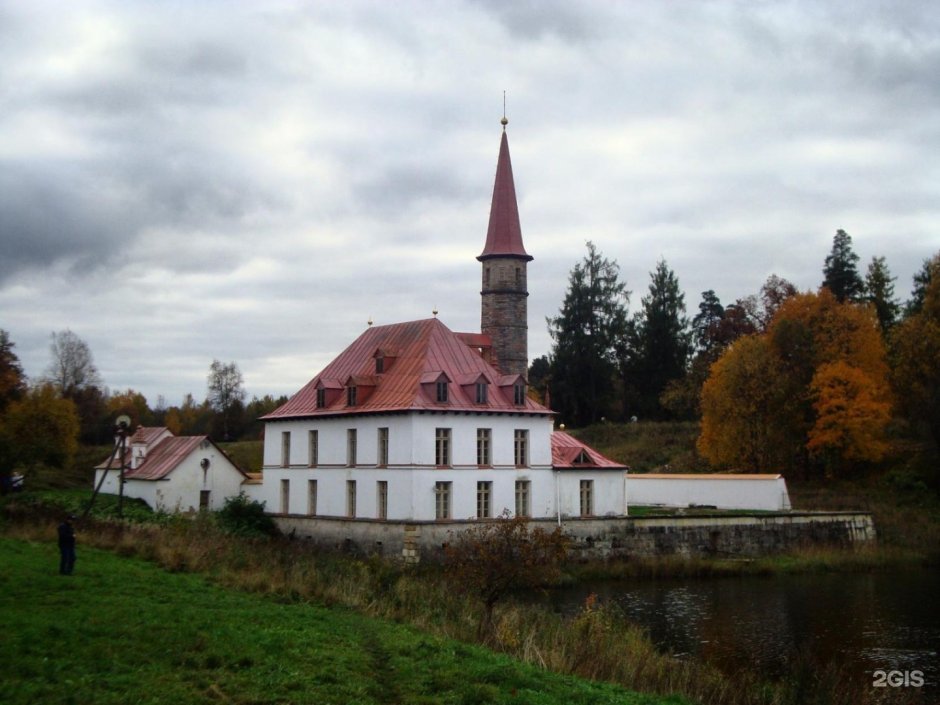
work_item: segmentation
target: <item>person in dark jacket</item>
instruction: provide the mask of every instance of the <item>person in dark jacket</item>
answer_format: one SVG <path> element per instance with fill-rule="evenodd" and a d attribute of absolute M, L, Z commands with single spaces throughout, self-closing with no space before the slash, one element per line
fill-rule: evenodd
<path fill-rule="evenodd" d="M 72 575 L 76 559 L 75 544 L 75 536 L 73 522 L 75 518 L 74 515 L 69 515 L 58 527 L 58 544 L 60 552 L 60 574 L 65 575 Z"/>

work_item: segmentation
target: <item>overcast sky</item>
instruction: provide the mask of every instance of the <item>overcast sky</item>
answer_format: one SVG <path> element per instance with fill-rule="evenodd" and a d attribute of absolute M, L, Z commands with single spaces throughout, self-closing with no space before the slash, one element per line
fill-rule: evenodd
<path fill-rule="evenodd" d="M 202 400 L 212 359 L 239 363 L 249 395 L 293 394 L 373 321 L 382 324 L 438 316 L 454 331 L 479 331 L 480 252 L 484 243 L 506 91 L 509 139 L 529 268 L 529 358 L 549 352 L 545 318 L 558 312 L 572 267 L 584 256 L 586 239 L 619 263 L 636 309 L 660 257 L 677 273 L 691 315 L 708 288 L 726 303 L 755 292 L 772 272 L 814 290 L 837 228 L 850 233 L 863 272 L 873 255 L 885 255 L 903 300 L 922 261 L 940 249 L 940 3 L 930 1 L 759 2 L 519 2 L 488 0 L 455 2 L 51 2 L 0 0 L 0 328 L 8 330 L 27 375 L 37 379 L 49 363 L 50 333 L 68 328 L 89 343 L 106 386 L 178 404 L 187 391 Z"/>

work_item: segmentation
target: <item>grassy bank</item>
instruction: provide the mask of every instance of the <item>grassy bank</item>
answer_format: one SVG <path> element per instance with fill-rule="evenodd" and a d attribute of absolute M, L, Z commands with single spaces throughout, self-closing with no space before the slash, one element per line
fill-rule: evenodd
<path fill-rule="evenodd" d="M 194 520 L 172 520 L 164 526 L 92 520 L 80 528 L 81 561 L 89 545 L 110 550 L 118 555 L 145 558 L 174 573 L 191 573 L 205 576 L 212 584 L 269 597 L 276 602 L 305 603 L 352 609 L 365 616 L 405 623 L 435 637 L 470 643 L 477 641 L 482 605 L 456 592 L 439 570 L 427 568 L 415 570 L 378 560 L 359 560 L 314 552 L 303 541 L 235 539 L 215 531 L 208 516 Z M 619 684 L 631 690 L 668 698 L 677 694 L 692 702 L 720 705 L 792 705 L 813 702 L 841 705 L 874 703 L 872 689 L 853 675 L 800 669 L 778 683 L 763 682 L 745 668 L 729 674 L 695 661 L 677 659 L 657 651 L 646 633 L 623 618 L 614 607 L 588 603 L 577 615 L 563 616 L 542 605 L 509 601 L 497 606 L 494 631 L 484 639 L 483 645 L 549 671 Z M 36 507 L 18 509 L 7 505 L 4 532 L 9 538 L 54 544 L 55 513 L 43 517 Z M 162 598 L 174 606 L 181 601 L 175 594 Z M 49 548 L 47 569 L 56 563 Z"/>
<path fill-rule="evenodd" d="M 680 705 L 682 699 L 642 696 L 617 687 L 553 674 L 471 645 L 432 636 L 407 627 L 337 609 L 223 589 L 196 575 L 166 573 L 149 563 L 93 549 L 82 549 L 77 574 L 66 578 L 55 574 L 57 555 L 53 544 L 0 539 L 0 564 L 16 569 L 0 572 L 0 622 L 5 626 L 0 648 L 4 674 L 0 681 L 0 701 L 10 705 L 42 703 L 333 703 L 623 703 L 629 705 Z"/>

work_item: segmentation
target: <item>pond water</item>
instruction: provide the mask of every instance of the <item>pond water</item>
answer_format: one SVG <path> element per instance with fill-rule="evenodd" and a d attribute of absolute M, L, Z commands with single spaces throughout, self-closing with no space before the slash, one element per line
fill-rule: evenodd
<path fill-rule="evenodd" d="M 870 683 L 876 670 L 922 671 L 927 692 L 940 694 L 940 575 L 937 571 L 905 572 L 871 574 L 788 575 L 698 579 L 638 580 L 627 582 L 596 582 L 553 591 L 550 598 L 557 609 L 567 612 L 580 609 L 589 593 L 618 604 L 630 619 L 646 627 L 655 643 L 681 657 L 693 657 L 709 662 L 725 672 L 734 672 L 744 666 L 773 678 L 789 672 L 795 657 L 820 666 L 834 663 Z"/>

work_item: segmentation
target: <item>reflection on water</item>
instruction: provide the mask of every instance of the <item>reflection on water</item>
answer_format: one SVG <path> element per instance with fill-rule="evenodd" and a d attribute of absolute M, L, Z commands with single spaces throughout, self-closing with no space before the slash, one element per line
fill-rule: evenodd
<path fill-rule="evenodd" d="M 700 658 L 729 673 L 745 666 L 775 678 L 790 671 L 795 658 L 820 666 L 836 664 L 870 682 L 873 670 L 922 670 L 930 690 L 937 689 L 940 678 L 940 573 L 935 572 L 906 572 L 889 574 L 809 575 L 590 583 L 554 592 L 552 602 L 564 612 L 579 609 L 589 593 L 618 604 L 630 619 L 646 627 L 657 644 L 679 655 Z"/>

